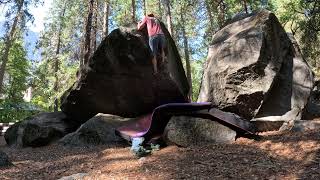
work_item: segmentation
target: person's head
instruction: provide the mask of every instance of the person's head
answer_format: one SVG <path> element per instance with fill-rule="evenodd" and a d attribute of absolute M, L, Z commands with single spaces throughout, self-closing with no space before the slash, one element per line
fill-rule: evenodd
<path fill-rule="evenodd" d="M 146 16 L 150 17 L 155 17 L 153 13 L 151 13 Z"/>

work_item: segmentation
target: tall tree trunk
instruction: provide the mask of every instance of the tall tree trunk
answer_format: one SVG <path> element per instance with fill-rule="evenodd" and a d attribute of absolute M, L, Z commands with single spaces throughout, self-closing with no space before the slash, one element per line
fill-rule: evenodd
<path fill-rule="evenodd" d="M 80 50 L 79 55 L 80 67 L 84 66 L 83 65 L 84 60 L 85 48 L 85 39 L 86 23 L 87 17 L 84 17 L 83 20 L 84 24 L 83 25 L 83 34 L 80 40 Z"/>
<path fill-rule="evenodd" d="M 147 15 L 146 12 L 147 12 L 146 5 L 146 0 L 143 0 L 143 5 L 144 15 L 146 16 Z"/>
<path fill-rule="evenodd" d="M 225 22 L 225 4 L 224 0 L 221 0 L 219 4 L 218 3 L 219 9 L 219 13 L 218 18 L 219 16 L 218 20 L 219 28 L 220 30 L 223 26 Z"/>
<path fill-rule="evenodd" d="M 103 36 L 101 37 L 106 37 L 108 35 L 109 23 L 109 15 L 110 7 L 109 0 L 105 0 L 104 5 L 104 11 L 103 26 Z"/>
<path fill-rule="evenodd" d="M 209 20 L 209 25 L 208 34 L 210 38 L 210 41 L 213 34 L 214 30 L 213 31 L 214 27 L 214 19 L 212 15 L 212 10 L 209 0 L 205 0 L 205 4 Z"/>
<path fill-rule="evenodd" d="M 94 2 L 95 2 L 94 0 L 90 0 L 88 5 L 89 5 L 88 9 L 88 13 L 86 22 L 85 29 L 84 52 L 83 65 L 86 65 L 88 63 L 90 55 L 91 45 L 90 41 L 91 37 L 92 21 L 93 12 Z"/>
<path fill-rule="evenodd" d="M 161 0 L 158 0 L 158 9 L 161 20 L 162 22 L 163 18 L 163 14 L 161 4 Z"/>
<path fill-rule="evenodd" d="M 59 18 L 60 18 L 60 22 L 58 31 L 57 44 L 55 55 L 54 72 L 55 80 L 54 87 L 54 91 L 56 95 L 54 102 L 54 112 L 56 112 L 58 111 L 59 103 L 58 101 L 59 97 L 57 97 L 58 91 L 58 86 L 59 80 L 58 76 L 59 66 L 59 57 L 61 45 L 61 37 L 63 26 L 63 19 L 65 15 L 66 5 L 67 1 L 65 1 L 65 3 Z"/>
<path fill-rule="evenodd" d="M 243 0 L 243 3 L 244 9 L 246 13 L 247 15 L 248 13 L 247 1 L 245 0 Z"/>
<path fill-rule="evenodd" d="M 23 11 L 23 6 L 24 0 L 18 0 L 17 3 L 18 7 L 17 12 L 10 30 L 6 36 L 5 42 L 5 46 L 3 54 L 1 60 L 2 63 L 0 69 L 0 94 L 4 93 L 3 92 L 3 84 L 5 71 L 9 56 L 9 52 L 15 39 L 15 33 L 17 28 L 18 22 L 22 17 Z"/>
<path fill-rule="evenodd" d="M 168 29 L 168 30 L 172 37 L 174 36 L 173 33 L 172 17 L 171 15 L 170 0 L 163 0 L 165 9 L 165 13 Z"/>
<path fill-rule="evenodd" d="M 132 7 L 132 13 L 131 18 L 132 16 L 132 22 L 135 23 L 136 21 L 136 14 L 135 16 L 136 12 L 135 0 L 132 0 L 132 5 L 131 3 Z"/>
<path fill-rule="evenodd" d="M 188 39 L 187 35 L 186 34 L 185 20 L 184 16 L 185 8 L 184 10 L 181 6 L 181 12 L 180 12 L 182 27 L 182 32 L 184 47 L 184 52 L 186 64 L 186 69 L 187 79 L 189 83 L 190 88 L 189 91 L 188 96 L 191 101 L 192 99 L 192 83 L 191 70 L 189 54 Z"/>
<path fill-rule="evenodd" d="M 96 49 L 97 43 L 97 30 L 98 26 L 97 28 L 98 22 L 98 0 L 96 0 L 94 4 L 93 13 L 93 23 L 92 30 L 93 28 L 92 33 L 92 55 Z"/>

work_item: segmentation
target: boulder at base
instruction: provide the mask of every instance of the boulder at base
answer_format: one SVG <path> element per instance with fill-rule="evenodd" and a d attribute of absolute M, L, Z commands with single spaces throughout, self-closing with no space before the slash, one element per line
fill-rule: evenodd
<path fill-rule="evenodd" d="M 303 57 L 297 42 L 294 37 L 290 33 L 288 35 L 292 43 L 292 57 L 288 56 L 283 63 L 281 67 L 280 71 L 274 81 L 273 87 L 269 90 L 267 98 L 264 101 L 258 113 L 255 117 L 256 120 L 270 122 L 270 124 L 276 121 L 284 121 L 283 125 L 281 126 L 280 130 L 287 130 L 291 129 L 295 122 L 293 121 L 302 119 L 302 115 L 306 108 L 314 85 L 314 75 L 310 67 L 306 61 Z M 278 130 L 279 128 L 275 127 L 269 130 Z"/>
<path fill-rule="evenodd" d="M 118 116 L 105 114 L 98 114 L 86 122 L 76 131 L 67 135 L 60 140 L 59 143 L 68 146 L 88 146 L 105 144 L 116 143 L 120 143 L 125 141 L 115 134 L 115 129 L 119 127 L 124 125 L 125 123 L 131 121 L 135 120 L 131 118 L 123 118 Z"/>
<path fill-rule="evenodd" d="M 311 91 L 311 95 L 307 104 L 307 107 L 304 112 L 302 120 L 311 120 L 315 119 L 320 118 L 320 80 L 316 80 L 318 81 L 315 81 L 315 85 L 312 92 Z"/>
<path fill-rule="evenodd" d="M 297 120 L 296 122 L 295 120 L 293 127 L 292 126 L 291 131 L 296 132 L 314 131 L 318 131 L 319 133 L 320 127 L 320 120 Z"/>
<path fill-rule="evenodd" d="M 9 157 L 4 152 L 0 151 L 0 169 L 2 167 L 6 167 L 11 165 L 13 164 L 9 161 Z"/>
<path fill-rule="evenodd" d="M 174 144 L 185 147 L 207 143 L 228 143 L 234 141 L 237 135 L 235 131 L 219 123 L 208 119 L 197 118 L 188 116 L 173 116 L 170 120 L 166 127 L 164 135 L 163 134 L 165 141 L 169 144 Z"/>
<path fill-rule="evenodd" d="M 235 113 L 247 119 L 258 118 L 266 121 L 279 120 L 287 121 L 299 119 L 309 97 L 313 84 L 313 74 L 309 66 L 302 57 L 297 44 L 293 44 L 274 14 L 268 11 L 263 10 L 243 19 L 234 22 L 226 26 L 214 35 L 209 51 L 198 101 L 201 102 L 211 102 L 220 109 Z"/>
<path fill-rule="evenodd" d="M 134 117 L 151 112 L 153 109 L 162 104 L 174 102 L 185 102 L 189 87 L 179 54 L 175 45 L 167 30 L 163 27 L 167 44 L 168 51 L 166 61 L 163 63 L 159 60 L 159 70 L 158 74 L 154 75 L 151 61 L 152 58 L 148 43 L 144 38 L 148 36 L 141 31 L 141 32 L 134 29 L 126 28 L 117 29 L 111 32 L 101 43 L 89 61 L 80 71 L 77 82 L 63 95 L 61 109 L 70 117 L 75 120 L 84 122 L 98 113 L 112 114 L 124 117 Z"/>
<path fill-rule="evenodd" d="M 69 176 L 65 176 L 58 179 L 59 180 L 78 180 L 87 179 L 85 177 L 89 175 L 88 173 L 76 173 L 78 174 L 74 174 Z"/>
<path fill-rule="evenodd" d="M 6 132 L 4 137 L 8 145 L 12 146 L 21 147 L 29 147 L 27 146 L 36 147 L 43 146 L 53 142 L 61 138 L 67 134 L 71 132 L 75 131 L 78 126 L 69 122 L 65 114 L 61 112 L 53 112 L 51 113 L 41 113 L 32 117 L 26 119 L 21 122 L 15 124 L 9 128 Z"/>

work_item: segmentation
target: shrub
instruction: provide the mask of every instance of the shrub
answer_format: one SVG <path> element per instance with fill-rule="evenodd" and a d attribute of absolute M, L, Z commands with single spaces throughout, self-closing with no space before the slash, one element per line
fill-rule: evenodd
<path fill-rule="evenodd" d="M 23 120 L 26 118 L 36 114 L 40 112 L 42 110 L 29 103 L 15 103 L 7 102 L 3 102 L 1 103 L 0 104 L 0 123 L 18 122 Z"/>

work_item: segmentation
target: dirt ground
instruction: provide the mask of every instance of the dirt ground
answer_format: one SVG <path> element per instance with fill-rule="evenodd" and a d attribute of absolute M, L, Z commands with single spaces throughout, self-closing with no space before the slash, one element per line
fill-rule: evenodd
<path fill-rule="evenodd" d="M 56 179 L 78 173 L 89 173 L 84 179 L 193 179 L 320 179 L 320 132 L 309 131 L 302 133 L 288 133 L 270 132 L 262 134 L 262 139 L 258 141 L 242 138 L 231 144 L 214 144 L 200 145 L 196 147 L 183 148 L 174 146 L 169 146 L 155 152 L 151 155 L 140 159 L 131 154 L 127 145 L 119 145 L 101 146 L 90 148 L 69 148 L 56 145 L 51 145 L 46 147 L 17 149 L 6 147 L 3 137 L 0 137 L 0 149 L 7 153 L 15 166 L 0 169 L 0 179 Z"/>

